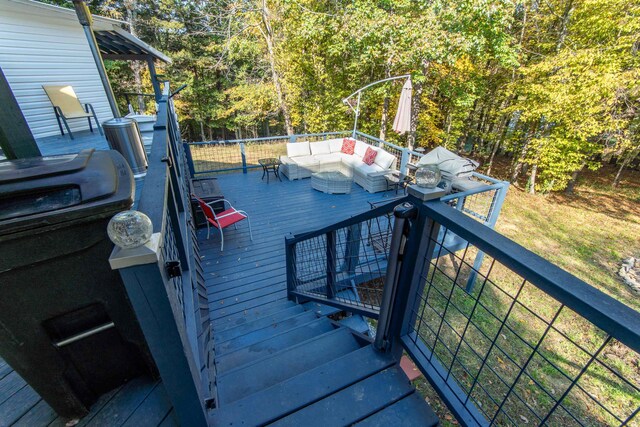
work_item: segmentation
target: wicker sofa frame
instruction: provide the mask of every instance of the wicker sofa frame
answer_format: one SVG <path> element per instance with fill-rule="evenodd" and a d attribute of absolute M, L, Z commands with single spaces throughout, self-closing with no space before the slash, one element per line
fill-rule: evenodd
<path fill-rule="evenodd" d="M 313 173 L 332 170 L 343 171 L 347 170 L 352 173 L 354 182 L 370 193 L 374 193 L 388 190 L 387 183 L 385 176 L 397 167 L 397 158 L 381 148 L 370 145 L 362 141 L 357 140 L 354 154 L 346 154 L 341 152 L 343 138 L 337 138 L 318 142 L 297 142 L 287 144 L 287 155 L 280 158 L 281 162 L 280 171 L 290 180 L 309 178 Z M 379 152 L 373 165 L 367 165 L 361 160 L 368 147 Z"/>

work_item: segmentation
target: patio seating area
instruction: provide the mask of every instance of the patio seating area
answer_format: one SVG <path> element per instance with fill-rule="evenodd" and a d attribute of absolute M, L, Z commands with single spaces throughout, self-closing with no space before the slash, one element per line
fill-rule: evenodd
<path fill-rule="evenodd" d="M 253 243 L 245 226 L 225 229 L 225 250 L 221 253 L 219 236 L 215 233 L 207 241 L 205 228 L 198 230 L 198 234 L 213 325 L 224 323 L 229 316 L 286 298 L 285 253 L 284 238 L 288 235 L 322 227 L 371 209 L 368 202 L 389 200 L 393 196 L 392 192 L 371 194 L 356 185 L 352 186 L 351 194 L 326 194 L 312 189 L 310 179 L 267 183 L 260 179 L 262 173 L 220 175 L 217 179 L 224 196 L 235 206 L 247 211 L 251 218 L 253 230 Z"/>

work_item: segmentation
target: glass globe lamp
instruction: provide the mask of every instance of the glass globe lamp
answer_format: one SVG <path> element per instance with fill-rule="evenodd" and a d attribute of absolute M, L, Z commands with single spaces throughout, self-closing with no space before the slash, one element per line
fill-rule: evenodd
<path fill-rule="evenodd" d="M 416 171 L 416 184 L 420 187 L 432 189 L 436 187 L 439 183 L 441 179 L 441 172 L 439 168 L 436 164 L 426 164 L 418 167 Z"/>
<path fill-rule="evenodd" d="M 133 210 L 121 212 L 113 216 L 107 227 L 107 232 L 110 239 L 113 243 L 121 248 L 126 249 L 135 248 L 143 245 L 149 241 L 153 232 L 153 228 L 151 220 L 143 213 Z"/>

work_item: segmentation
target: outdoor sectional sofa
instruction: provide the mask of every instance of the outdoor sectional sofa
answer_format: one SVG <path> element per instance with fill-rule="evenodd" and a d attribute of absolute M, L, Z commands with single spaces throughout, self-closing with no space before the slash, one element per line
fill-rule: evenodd
<path fill-rule="evenodd" d="M 282 156 L 280 170 L 289 180 L 293 180 L 311 177 L 312 173 L 327 171 L 339 171 L 349 176 L 353 176 L 354 181 L 368 192 L 373 193 L 387 190 L 385 175 L 396 168 L 397 159 L 394 155 L 378 147 L 372 146 L 361 141 L 357 140 L 353 154 L 342 153 L 343 137 L 316 142 L 296 142 L 287 144 L 287 156 Z M 369 147 L 378 152 L 373 164 L 369 165 L 363 162 L 363 157 Z"/>

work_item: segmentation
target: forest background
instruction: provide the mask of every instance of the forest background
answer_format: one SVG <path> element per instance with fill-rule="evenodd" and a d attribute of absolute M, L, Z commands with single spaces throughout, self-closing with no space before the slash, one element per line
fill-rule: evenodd
<path fill-rule="evenodd" d="M 184 138 L 191 141 L 244 138 L 273 135 L 344 130 L 352 127 L 353 113 L 341 100 L 362 85 L 390 76 L 411 73 L 414 89 L 411 132 L 401 136 L 390 130 L 402 82 L 383 84 L 363 93 L 359 130 L 403 146 L 432 148 L 438 144 L 481 160 L 487 173 L 491 173 L 497 156 L 509 159 L 507 178 L 514 183 L 521 179 L 528 192 L 572 191 L 583 170 L 596 170 L 606 163 L 617 165 L 610 184 L 618 187 L 626 169 L 635 168 L 640 151 L 639 125 L 640 1 L 636 0 L 432 0 L 325 0 L 222 0 L 218 1 L 174 0 L 88 0 L 92 12 L 129 22 L 128 30 L 174 59 L 160 71 L 175 86 L 189 84 L 176 102 Z M 152 91 L 144 64 L 108 60 L 108 70 L 116 93 Z M 144 109 L 144 99 L 132 103 L 136 110 Z M 52 3 L 70 6 L 65 0 L 48 0 Z"/>

